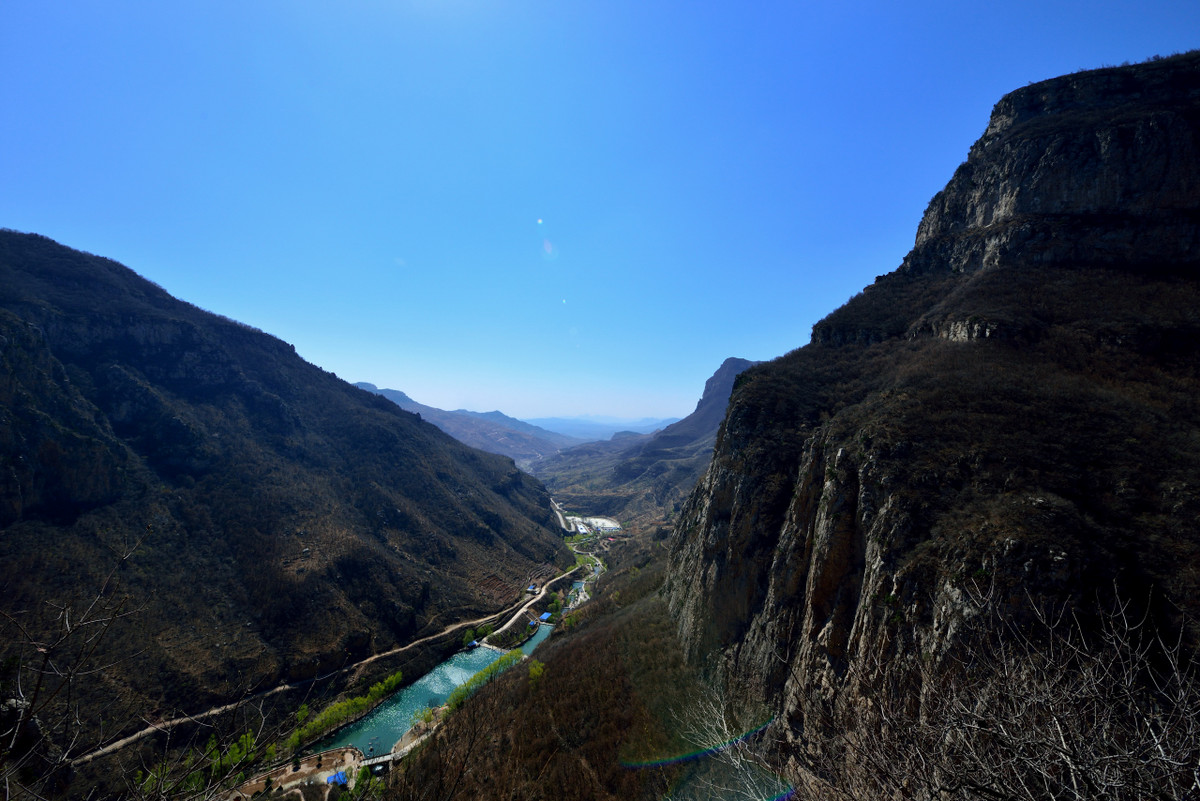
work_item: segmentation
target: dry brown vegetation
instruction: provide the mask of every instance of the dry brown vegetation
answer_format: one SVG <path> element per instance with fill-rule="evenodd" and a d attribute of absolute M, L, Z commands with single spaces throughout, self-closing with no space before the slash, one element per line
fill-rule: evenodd
<path fill-rule="evenodd" d="M 535 652 L 542 669 L 530 672 L 530 660 L 518 665 L 470 699 L 439 731 L 437 736 L 394 777 L 386 797 L 400 799 L 488 798 L 493 799 L 661 799 L 677 769 L 631 770 L 621 762 L 655 759 L 689 749 L 680 737 L 675 715 L 698 685 L 695 674 L 683 663 L 665 607 L 655 592 L 661 580 L 661 563 L 639 559 L 625 567 L 619 566 L 605 578 L 600 598 L 579 609 L 570 633 L 556 633 Z"/>
<path fill-rule="evenodd" d="M 116 262 L 65 248 L 41 236 L 0 231 L 0 500 L 0 555 L 6 567 L 0 583 L 0 657 L 8 662 L 5 689 L 23 693 L 22 672 L 32 663 L 17 649 L 52 635 L 56 610 L 91 595 L 102 582 L 116 554 L 131 552 L 119 572 L 119 593 L 138 614 L 134 622 L 110 628 L 94 653 L 94 663 L 112 666 L 91 680 L 53 696 L 52 717 L 73 721 L 89 748 L 147 725 L 145 721 L 198 711 L 290 681 L 312 679 L 460 620 L 480 617 L 516 599 L 530 574 L 549 564 L 571 564 L 543 488 L 506 459 L 470 449 L 387 401 L 301 360 L 287 343 L 177 300 Z M 499 598 L 497 581 L 509 585 L 511 597 Z M 72 733 L 61 745 L 81 745 Z"/>

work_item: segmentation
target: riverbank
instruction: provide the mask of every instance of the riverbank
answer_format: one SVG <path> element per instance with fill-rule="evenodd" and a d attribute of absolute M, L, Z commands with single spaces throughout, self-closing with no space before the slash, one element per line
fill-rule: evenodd
<path fill-rule="evenodd" d="M 491 633 L 488 638 L 501 634 L 523 618 L 523 614 L 531 607 L 542 601 L 555 585 L 569 578 L 585 566 L 578 565 L 546 582 L 533 597 L 521 601 L 490 617 L 456 624 L 435 636 L 440 637 L 458 633 L 474 625 L 491 623 L 513 611 L 506 623 Z M 330 740 L 338 734 L 352 728 L 373 713 L 396 694 L 402 693 L 418 682 L 414 682 L 330 731 L 306 743 L 301 743 L 301 747 Z M 520 649 L 528 655 L 527 647 L 531 650 L 547 636 L 552 626 L 540 625 L 532 628 L 530 633 L 507 649 L 498 647 L 491 643 L 480 643 L 488 646 L 488 650 L 499 656 L 512 650 Z M 432 638 L 427 638 L 396 649 L 376 655 L 357 664 L 359 670 L 352 679 L 351 683 L 361 676 L 361 668 L 370 663 L 402 652 Z M 422 675 L 422 679 L 429 675 L 428 671 Z"/>
<path fill-rule="evenodd" d="M 380 771 L 389 769 L 392 763 L 404 757 L 433 734 L 449 712 L 471 694 L 477 685 L 487 682 L 495 671 L 507 669 L 507 664 L 501 664 L 505 655 L 520 656 L 519 662 L 528 658 L 534 648 L 548 637 L 553 627 L 542 623 L 535 635 L 522 648 L 509 651 L 488 647 L 459 652 L 409 686 L 390 696 L 357 721 L 347 724 L 317 743 L 321 749 L 292 763 L 280 763 L 248 780 L 225 797 L 231 800 L 248 798 L 264 791 L 285 790 L 303 785 L 319 785 L 341 771 L 351 784 L 361 769 L 367 767 Z M 482 668 L 468 672 L 458 662 L 481 656 Z M 403 732 L 386 752 L 368 743 L 392 741 L 395 732 Z M 338 734 L 353 731 L 356 726 L 364 729 L 351 735 L 356 741 L 346 742 L 347 737 L 338 738 Z M 422 706 L 423 693 L 435 693 L 427 706 Z"/>
<path fill-rule="evenodd" d="M 442 704 L 459 686 L 509 653 L 519 651 L 527 658 L 553 631 L 555 626 L 530 619 L 530 627 L 523 628 L 521 640 L 500 647 L 491 642 L 480 642 L 476 648 L 459 651 L 423 674 L 420 678 L 313 742 L 321 749 L 352 746 L 363 752 L 368 760 L 376 759 L 400 749 L 407 750 L 415 746 L 421 729 L 427 728 L 429 733 L 440 721 Z M 586 581 L 594 581 L 597 575 L 590 565 L 579 565 L 544 584 L 539 592 L 520 605 L 504 625 L 488 637 L 494 637 L 522 621 L 529 609 L 545 599 L 556 586 L 569 580 L 583 567 L 591 574 Z M 391 741 L 387 732 L 403 732 L 389 751 L 383 751 L 384 743 Z M 422 714 L 431 714 L 433 719 L 421 721 Z"/>
<path fill-rule="evenodd" d="M 311 755 L 295 763 L 284 763 L 254 777 L 228 793 L 224 798 L 228 801 L 239 801 L 266 792 L 283 792 L 306 785 L 325 786 L 330 778 L 341 772 L 350 780 L 356 775 L 364 760 L 361 752 L 354 748 L 348 747 Z"/>
<path fill-rule="evenodd" d="M 511 614 L 509 620 L 500 630 L 512 625 L 527 608 L 544 598 L 549 587 L 577 571 L 579 565 L 548 581 L 532 599 L 523 598 L 496 612 L 481 618 L 454 623 L 433 634 L 429 635 L 314 678 L 275 687 L 248 696 L 239 700 L 201 712 L 156 722 L 93 751 L 75 758 L 70 763 L 73 768 L 79 768 L 97 759 L 114 753 L 145 738 L 165 733 L 179 726 L 194 725 L 284 693 L 301 692 L 316 684 L 345 675 L 346 686 L 352 686 L 361 679 L 367 667 L 381 660 L 396 657 L 412 650 L 477 626 L 493 623 Z"/>
<path fill-rule="evenodd" d="M 552 586 L 579 571 L 584 566 L 577 564 L 575 567 L 546 582 L 535 595 L 523 602 L 517 612 L 502 626 L 492 632 L 492 636 L 501 634 L 517 622 L 525 611 L 544 599 Z"/>
<path fill-rule="evenodd" d="M 313 747 L 321 749 L 345 746 L 356 746 L 370 757 L 389 753 L 385 749 L 422 720 L 428 722 L 429 711 L 444 705 L 458 689 L 508 655 L 515 653 L 527 658 L 553 632 L 553 626 L 543 624 L 538 626 L 532 637 L 519 647 L 508 651 L 496 648 L 481 647 L 456 653 L 386 700 L 370 714 L 317 741 Z"/>
<path fill-rule="evenodd" d="M 433 643 L 442 638 L 448 638 L 470 627 L 489 624 L 510 614 L 508 620 L 492 634 L 499 634 L 516 624 L 531 607 L 544 600 L 554 586 L 569 578 L 587 565 L 578 564 L 548 581 L 531 597 L 519 600 L 505 609 L 486 617 L 460 622 L 447 627 L 437 634 L 424 637 L 407 644 L 367 658 L 351 666 L 344 667 L 341 672 L 353 671 L 347 684 L 351 686 L 363 676 L 364 668 L 383 659 L 396 656 L 419 646 Z M 327 748 L 303 759 L 306 762 L 334 750 L 352 748 L 361 755 L 360 763 L 371 763 L 385 756 L 392 756 L 397 748 L 403 748 L 405 754 L 424 737 L 416 737 L 412 743 L 404 743 L 412 729 L 413 715 L 417 710 L 406 710 L 408 715 L 400 724 L 404 732 L 388 752 L 376 754 L 374 745 L 368 745 L 365 753 L 359 745 L 347 743 L 333 743 Z M 298 752 L 305 747 L 336 739 L 338 735 L 349 730 L 378 712 L 383 706 L 419 683 L 434 671 L 428 671 L 416 681 L 385 699 L 381 699 L 359 714 L 307 743 L 298 743 L 293 753 Z M 533 633 L 512 649 L 520 648 L 526 656 L 552 632 L 553 626 L 542 624 L 533 628 Z M 506 651 L 486 643 L 485 651 L 494 658 L 485 660 L 489 664 L 501 658 Z M 279 772 L 280 766 L 276 767 L 250 781 L 265 781 L 265 776 Z M 200 720 L 209 712 L 201 715 L 178 719 L 179 722 Z M 269 695 L 289 689 L 286 685 L 262 694 Z M 442 706 L 441 701 L 424 705 L 432 710 Z M 425 736 L 435 728 L 441 717 L 435 714 L 433 724 Z M 84 762 L 101 755 L 99 751 L 79 760 Z M 126 743 L 114 744 L 107 748 L 112 751 Z M 442 662 L 435 671 L 448 662 Z M 129 740 L 137 739 L 136 735 Z"/>

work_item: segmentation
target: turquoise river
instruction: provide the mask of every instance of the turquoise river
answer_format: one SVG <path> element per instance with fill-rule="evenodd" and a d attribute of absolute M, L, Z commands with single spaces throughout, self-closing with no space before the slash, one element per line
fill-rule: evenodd
<path fill-rule="evenodd" d="M 404 689 L 390 697 L 363 718 L 315 745 L 314 750 L 318 751 L 349 745 L 355 746 L 370 757 L 388 753 L 396 742 L 411 728 L 414 715 L 423 709 L 442 705 L 454 689 L 467 681 L 476 673 L 500 658 L 504 653 L 484 646 L 456 654 Z M 542 623 L 533 637 L 519 648 L 528 656 L 551 632 L 554 627 Z"/>

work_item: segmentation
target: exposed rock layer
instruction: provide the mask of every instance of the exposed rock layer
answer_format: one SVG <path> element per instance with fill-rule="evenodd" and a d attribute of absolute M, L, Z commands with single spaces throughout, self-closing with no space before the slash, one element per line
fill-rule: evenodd
<path fill-rule="evenodd" d="M 999 101 L 985 133 L 945 189 L 932 200 L 903 264 L 813 327 L 812 344 L 742 375 L 732 396 L 709 470 L 685 506 L 672 545 L 667 592 L 688 656 L 711 665 L 749 698 L 775 710 L 780 734 L 795 746 L 805 731 L 861 725 L 874 664 L 900 683 L 953 650 L 985 606 L 1019 623 L 1038 604 L 1068 603 L 1085 619 L 1115 593 L 1143 605 L 1168 626 L 1179 607 L 1194 614 L 1200 593 L 1200 448 L 1200 406 L 1196 399 L 1200 338 L 1200 54 L 1070 76 L 1017 90 Z M 802 770 L 796 749 L 790 769 Z"/>

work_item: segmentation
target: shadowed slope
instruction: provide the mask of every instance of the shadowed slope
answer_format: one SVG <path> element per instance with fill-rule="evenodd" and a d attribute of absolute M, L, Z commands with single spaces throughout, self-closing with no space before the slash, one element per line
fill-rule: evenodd
<path fill-rule="evenodd" d="M 1195 644 L 1200 580 L 1200 447 L 1200 53 L 1147 64 L 1072 75 L 1027 87 L 1002 98 L 967 161 L 929 205 L 913 249 L 900 266 L 814 326 L 812 344 L 744 373 L 733 393 L 709 471 L 686 505 L 673 542 L 667 592 L 687 651 L 693 659 L 718 658 L 728 680 L 775 711 L 792 777 L 815 776 L 845 787 L 870 785 L 863 754 L 844 749 L 847 741 L 872 737 L 894 756 L 909 732 L 891 731 L 869 712 L 884 693 L 914 719 L 941 695 L 926 671 L 945 668 L 941 681 L 956 681 L 953 663 L 976 642 L 1000 636 L 986 621 L 1001 619 L 1023 631 L 1038 607 L 1068 608 L 1086 632 L 1118 598 L 1130 600 L 1168 632 L 1186 624 L 1185 640 Z"/>
<path fill-rule="evenodd" d="M 120 576 L 119 594 L 140 610 L 133 623 L 107 637 L 103 657 L 130 657 L 103 677 L 76 689 L 88 712 L 118 697 L 136 711 L 201 708 L 248 687 L 305 677 L 512 601 L 530 573 L 570 559 L 559 539 L 545 490 L 506 459 L 468 448 L 398 407 L 305 362 L 285 342 L 181 302 L 116 262 L 64 248 L 44 237 L 0 231 L 0 459 L 0 555 L 6 566 L 2 587 L 3 609 L 38 629 L 51 601 L 86 600 L 119 554 L 137 543 Z"/>

